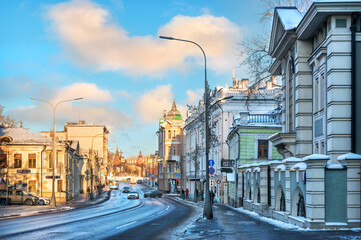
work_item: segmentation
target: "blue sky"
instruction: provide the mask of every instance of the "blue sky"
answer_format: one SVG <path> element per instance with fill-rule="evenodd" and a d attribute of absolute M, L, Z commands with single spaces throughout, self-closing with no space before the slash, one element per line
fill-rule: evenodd
<path fill-rule="evenodd" d="M 241 39 L 263 29 L 263 24 L 258 21 L 261 10 L 261 4 L 255 0 L 221 1 L 120 1 L 116 0 L 102 1 L 79 0 L 75 1 L 0 1 L 0 104 L 6 107 L 5 114 L 23 122 L 23 126 L 34 132 L 52 129 L 52 110 L 47 104 L 33 101 L 28 98 L 33 97 L 50 101 L 55 103 L 61 100 L 84 96 L 84 100 L 59 105 L 56 111 L 56 120 L 57 130 L 61 130 L 66 122 L 74 122 L 84 119 L 87 123 L 104 124 L 110 129 L 109 146 L 113 152 L 118 145 L 126 156 L 136 155 L 140 150 L 144 153 L 153 153 L 157 148 L 157 137 L 158 121 L 164 109 L 169 110 L 174 98 L 185 119 L 186 104 L 197 104 L 204 88 L 203 58 L 199 49 L 191 44 L 158 39 L 158 35 L 165 35 L 192 40 L 201 45 L 207 54 L 209 83 L 211 88 L 232 83 L 232 67 L 239 66 L 238 44 Z M 235 77 L 247 77 L 246 71 L 238 68 Z"/>

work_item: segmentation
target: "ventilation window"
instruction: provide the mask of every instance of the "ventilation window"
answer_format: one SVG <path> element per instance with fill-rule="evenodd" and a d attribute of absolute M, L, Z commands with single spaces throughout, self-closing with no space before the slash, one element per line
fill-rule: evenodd
<path fill-rule="evenodd" d="M 336 28 L 346 28 L 346 19 L 336 19 Z"/>

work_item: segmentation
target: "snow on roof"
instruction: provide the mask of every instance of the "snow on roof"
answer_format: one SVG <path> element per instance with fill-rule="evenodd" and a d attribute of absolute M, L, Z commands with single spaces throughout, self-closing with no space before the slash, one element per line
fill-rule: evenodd
<path fill-rule="evenodd" d="M 260 167 L 256 167 L 253 171 L 254 172 L 260 172 L 260 170 L 261 172 Z"/>
<path fill-rule="evenodd" d="M 285 159 L 281 162 L 283 163 L 290 162 L 299 162 L 302 160 L 299 158 L 294 157 L 290 157 Z"/>
<path fill-rule="evenodd" d="M 359 160 L 361 159 L 361 155 L 353 153 L 349 153 L 342 155 L 338 157 L 337 158 L 338 161 L 343 160 Z"/>
<path fill-rule="evenodd" d="M 329 156 L 320 154 L 313 154 L 311 155 L 310 155 L 302 159 L 303 161 L 312 160 L 328 160 L 330 159 Z"/>
<path fill-rule="evenodd" d="M 306 170 L 307 168 L 307 164 L 303 162 L 301 162 L 296 164 L 289 170 L 298 170 L 296 169 L 301 170 Z"/>
<path fill-rule="evenodd" d="M 270 164 L 281 163 L 281 161 L 279 160 L 275 160 L 268 162 L 269 166 Z"/>
<path fill-rule="evenodd" d="M 283 164 L 279 165 L 275 168 L 274 172 L 275 171 L 285 171 L 285 165 Z"/>
<path fill-rule="evenodd" d="M 51 138 L 45 137 L 35 133 L 23 128 L 0 128 L 0 137 L 4 136 L 8 136 L 12 138 L 12 142 L 10 143 L 19 144 L 50 144 L 51 142 Z"/>
<path fill-rule="evenodd" d="M 300 22 L 302 20 L 303 16 L 298 10 L 296 7 L 276 7 L 275 11 L 276 11 L 285 29 L 286 30 L 290 30 L 296 28 Z"/>

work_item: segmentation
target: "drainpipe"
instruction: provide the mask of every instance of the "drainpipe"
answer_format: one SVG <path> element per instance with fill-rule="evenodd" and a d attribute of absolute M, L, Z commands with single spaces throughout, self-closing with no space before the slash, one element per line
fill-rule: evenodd
<path fill-rule="evenodd" d="M 237 202 L 238 202 L 237 200 L 238 196 L 237 191 L 238 193 L 238 171 L 237 167 L 238 165 L 238 161 L 240 158 L 240 134 L 238 132 L 238 127 L 237 127 L 235 132 L 238 136 L 238 154 L 237 158 L 235 162 L 235 186 L 236 184 L 235 193 L 235 206 L 237 206 Z M 243 199 L 242 200 L 243 202 Z"/>
<path fill-rule="evenodd" d="M 43 152 L 45 151 L 46 147 L 46 146 L 45 144 L 41 152 L 41 197 L 43 197 Z"/>
<path fill-rule="evenodd" d="M 351 152 L 355 154 L 356 148 L 356 119 L 355 121 L 356 113 L 356 103 L 355 105 L 356 97 L 356 66 L 356 39 L 355 41 L 356 36 L 357 24 L 358 14 L 356 13 L 352 13 L 352 18 L 350 30 L 351 30 Z"/>

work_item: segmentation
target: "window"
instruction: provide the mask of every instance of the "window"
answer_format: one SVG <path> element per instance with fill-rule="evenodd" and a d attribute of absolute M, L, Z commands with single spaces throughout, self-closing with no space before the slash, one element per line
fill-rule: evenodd
<path fill-rule="evenodd" d="M 319 100 L 320 104 L 320 110 L 323 110 L 325 106 L 325 90 L 326 88 L 324 75 L 323 73 L 321 76 L 320 83 L 320 87 L 319 85 L 320 91 L 320 95 L 318 96 L 320 96 Z"/>
<path fill-rule="evenodd" d="M 36 168 L 36 154 L 28 154 L 28 167 L 31 168 Z"/>
<path fill-rule="evenodd" d="M 268 140 L 258 140 L 258 158 L 261 159 L 267 159 L 268 157 Z"/>
<path fill-rule="evenodd" d="M 325 149 L 324 144 L 325 146 L 324 142 L 321 142 L 320 147 L 320 154 L 325 154 Z"/>
<path fill-rule="evenodd" d="M 5 154 L 0 154 L 0 169 L 4 167 L 6 167 L 7 155 Z"/>
<path fill-rule="evenodd" d="M 173 146 L 173 155 L 176 155 L 176 146 Z"/>
<path fill-rule="evenodd" d="M 336 19 L 336 28 L 346 28 L 346 19 Z"/>
<path fill-rule="evenodd" d="M 173 130 L 173 138 L 176 138 L 176 130 Z"/>
<path fill-rule="evenodd" d="M 168 130 L 168 137 L 166 138 L 171 139 L 171 132 L 172 131 Z"/>
<path fill-rule="evenodd" d="M 28 185 L 28 192 L 35 193 L 36 193 L 36 180 L 29 180 Z"/>
<path fill-rule="evenodd" d="M 169 162 L 168 167 L 168 173 L 171 173 L 172 171 L 172 166 Z"/>
<path fill-rule="evenodd" d="M 14 157 L 14 168 L 21 168 L 22 166 L 22 155 L 20 154 L 15 154 Z"/>
<path fill-rule="evenodd" d="M 292 57 L 290 63 L 289 61 L 288 80 L 288 102 L 287 100 L 288 106 L 288 130 L 289 132 L 293 132 L 294 130 L 294 71 L 293 60 Z"/>
<path fill-rule="evenodd" d="M 319 152 L 319 146 L 317 142 L 315 145 L 315 149 L 314 153 L 318 154 Z"/>
<path fill-rule="evenodd" d="M 62 180 L 57 180 L 57 188 L 58 192 L 62 192 Z"/>
<path fill-rule="evenodd" d="M 168 156 L 172 155 L 171 154 L 171 146 L 168 146 Z"/>
<path fill-rule="evenodd" d="M 53 167 L 53 154 L 52 153 L 48 155 L 50 156 L 48 157 L 49 161 L 49 169 L 52 169 Z"/>
<path fill-rule="evenodd" d="M 314 100 L 315 98 L 314 105 L 314 111 L 316 114 L 319 110 L 319 79 L 317 78 L 315 79 L 314 90 Z"/>

